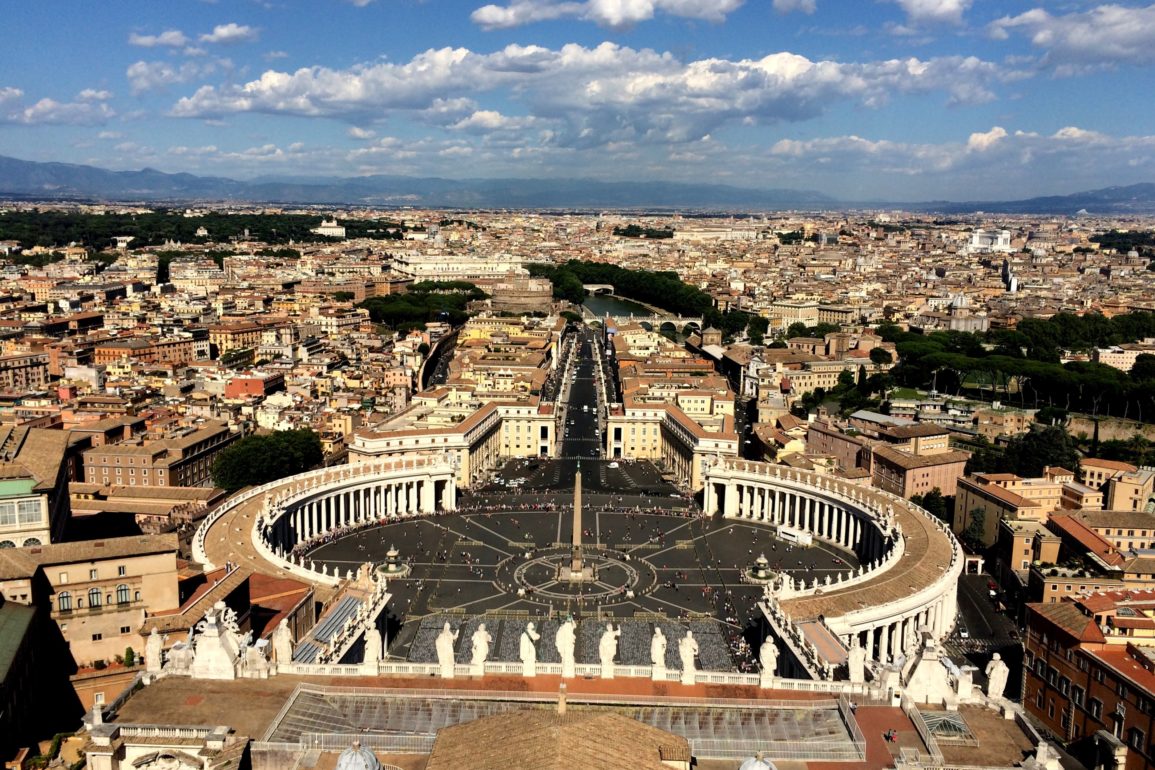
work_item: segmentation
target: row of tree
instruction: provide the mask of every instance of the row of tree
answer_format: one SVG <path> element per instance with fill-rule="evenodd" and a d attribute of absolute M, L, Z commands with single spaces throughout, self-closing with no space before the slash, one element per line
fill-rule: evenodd
<path fill-rule="evenodd" d="M 1104 340 L 1125 342 L 1155 335 L 1155 314 L 1143 312 L 1108 318 L 1096 315 L 1078 317 L 1063 313 L 1049 320 L 1025 319 L 1016 331 L 999 331 L 984 335 L 961 332 L 934 332 L 927 334 L 904 332 L 894 325 L 882 325 L 878 330 L 883 338 L 895 343 L 900 362 L 891 372 L 897 384 L 921 388 L 929 387 L 945 393 L 1001 399 L 1028 408 L 1054 407 L 1065 411 L 1076 410 L 1093 414 L 1155 420 L 1155 357 L 1142 356 L 1131 374 L 1106 365 L 1084 361 L 1058 363 L 1058 350 L 1092 348 Z M 1053 359 L 1045 351 L 1054 350 Z"/>
<path fill-rule="evenodd" d="M 97 250 L 108 248 L 116 236 L 133 236 L 132 247 L 160 246 L 169 241 L 188 243 L 219 242 L 245 238 L 276 244 L 329 240 L 310 231 L 323 221 L 319 216 L 291 214 L 232 214 L 209 212 L 197 217 L 185 217 L 182 210 L 161 210 L 145 213 L 122 213 L 97 214 L 74 212 L 29 210 L 3 212 L 0 216 L 0 240 L 16 240 L 23 248 L 60 246 L 78 242 Z M 370 220 L 342 221 L 349 238 L 401 239 L 405 231 L 424 229 L 419 227 L 410 228 L 402 222 L 384 219 Z M 209 232 L 207 237 L 196 236 L 202 226 Z"/>
<path fill-rule="evenodd" d="M 414 328 L 422 328 L 426 322 L 442 321 L 457 325 L 465 322 L 470 314 L 465 310 L 469 302 L 484 299 L 487 295 L 474 284 L 461 281 L 426 281 L 413 284 L 408 292 L 368 298 L 357 305 L 368 310 L 373 321 L 382 324 L 394 330 L 405 331 Z"/>

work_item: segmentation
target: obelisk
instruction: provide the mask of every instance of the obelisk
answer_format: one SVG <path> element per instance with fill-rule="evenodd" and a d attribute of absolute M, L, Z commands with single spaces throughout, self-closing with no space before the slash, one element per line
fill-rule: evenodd
<path fill-rule="evenodd" d="M 584 574 L 581 550 L 582 546 L 581 481 L 580 459 L 576 467 L 574 487 L 574 506 L 572 530 L 572 559 L 570 573 L 570 580 L 582 580 Z"/>

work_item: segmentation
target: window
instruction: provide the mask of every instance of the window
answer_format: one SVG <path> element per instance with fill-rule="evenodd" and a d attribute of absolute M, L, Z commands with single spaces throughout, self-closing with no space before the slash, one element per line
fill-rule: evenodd
<path fill-rule="evenodd" d="M 92 642 L 101 641 L 103 637 L 101 633 L 94 633 L 91 638 Z"/>
<path fill-rule="evenodd" d="M 1137 728 L 1133 727 L 1128 730 L 1128 743 L 1130 747 L 1138 751 L 1142 751 L 1145 744 L 1145 733 Z"/>
<path fill-rule="evenodd" d="M 101 592 L 99 588 L 91 588 L 88 593 L 88 600 L 90 608 L 100 607 L 102 602 Z"/>
<path fill-rule="evenodd" d="M 117 604 L 127 604 L 130 600 L 130 588 L 125 584 L 119 584 L 116 589 L 116 600 Z"/>
<path fill-rule="evenodd" d="M 1096 719 L 1100 719 L 1102 715 L 1102 702 L 1094 697 L 1088 700 L 1088 710 L 1091 716 Z"/>
<path fill-rule="evenodd" d="M 123 565 L 119 565 L 117 568 L 117 576 L 126 576 L 126 567 Z"/>
<path fill-rule="evenodd" d="M 122 635 L 128 635 L 131 631 L 131 626 L 121 626 L 119 633 Z"/>
<path fill-rule="evenodd" d="M 1059 679 L 1059 691 L 1063 696 L 1068 695 L 1070 688 L 1070 680 L 1064 676 Z"/>
<path fill-rule="evenodd" d="M 59 611 L 64 612 L 72 611 L 72 598 L 70 592 L 64 591 L 59 594 L 57 598 Z"/>
<path fill-rule="evenodd" d="M 89 570 L 89 579 L 94 580 L 98 579 L 98 570 L 94 568 Z"/>

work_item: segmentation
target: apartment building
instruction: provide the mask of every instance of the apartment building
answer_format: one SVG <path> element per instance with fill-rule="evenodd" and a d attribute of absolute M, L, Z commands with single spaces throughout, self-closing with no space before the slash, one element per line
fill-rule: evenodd
<path fill-rule="evenodd" d="M 209 421 L 198 427 L 186 427 L 163 439 L 145 440 L 137 439 L 91 448 L 83 453 L 84 480 L 90 484 L 137 486 L 210 486 L 212 465 L 219 452 L 238 439 L 240 434 L 234 433 L 223 421 Z"/>

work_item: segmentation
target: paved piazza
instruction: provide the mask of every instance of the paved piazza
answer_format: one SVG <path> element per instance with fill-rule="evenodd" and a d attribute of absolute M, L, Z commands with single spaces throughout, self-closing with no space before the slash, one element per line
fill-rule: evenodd
<path fill-rule="evenodd" d="M 500 642 L 507 627 L 519 633 L 525 622 L 536 619 L 545 639 L 556 619 L 571 615 L 580 621 L 578 662 L 596 662 L 596 634 L 585 652 L 585 633 L 597 634 L 600 619 L 623 621 L 622 664 L 647 665 L 649 659 L 627 660 L 627 649 L 647 647 L 653 622 L 694 621 L 697 637 L 707 633 L 711 641 L 737 654 L 740 638 L 756 645 L 762 632 L 755 625 L 754 603 L 763 595 L 761 586 L 744 582 L 743 575 L 755 557 L 764 553 L 773 569 L 810 580 L 858 568 L 854 555 L 823 543 L 807 548 L 778 542 L 766 526 L 731 520 L 705 518 L 687 508 L 687 502 L 650 493 L 619 498 L 607 494 L 583 497 L 587 504 L 632 504 L 631 510 L 585 509 L 582 525 L 586 559 L 596 572 L 594 581 L 574 583 L 558 579 L 558 567 L 569 562 L 572 510 L 547 510 L 565 505 L 566 496 L 542 491 L 499 495 L 491 490 L 463 503 L 505 504 L 509 509 L 457 513 L 403 520 L 351 533 L 312 549 L 308 558 L 343 572 L 366 562 L 381 563 L 390 547 L 396 547 L 412 569 L 407 577 L 390 579 L 391 600 L 388 621 L 391 656 L 426 662 L 433 660 L 432 639 L 445 620 L 467 627 L 458 639 L 459 655 L 467 657 L 468 638 L 477 622 L 486 622 L 495 639 L 494 659 L 516 660 L 516 635 L 509 651 Z M 741 666 L 745 656 L 736 654 L 730 666 L 718 653 L 703 657 L 703 666 L 720 670 Z M 529 473 L 555 477 L 551 464 L 567 461 L 545 461 Z M 596 463 L 584 462 L 582 474 L 597 476 Z M 662 628 L 669 635 L 691 627 L 684 623 Z M 667 652 L 676 656 L 676 643 Z"/>

